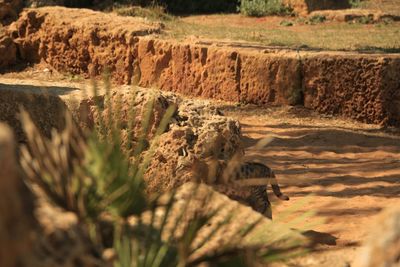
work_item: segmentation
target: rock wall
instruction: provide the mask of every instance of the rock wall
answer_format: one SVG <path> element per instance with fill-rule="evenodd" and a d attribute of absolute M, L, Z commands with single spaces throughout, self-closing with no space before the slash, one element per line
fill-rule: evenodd
<path fill-rule="evenodd" d="M 377 56 L 357 55 L 350 57 L 343 55 L 331 55 L 322 54 L 307 56 L 304 60 L 303 68 L 304 74 L 304 106 L 318 111 L 325 114 L 340 115 L 369 123 L 373 123 L 394 125 L 398 125 L 400 121 L 399 105 L 400 97 L 400 58 L 387 56 Z"/>
<path fill-rule="evenodd" d="M 298 62 L 294 53 L 288 53 L 284 56 L 275 54 L 265 54 L 257 52 L 247 52 L 228 47 L 224 48 L 192 44 L 181 44 L 170 41 L 155 40 L 150 38 L 140 38 L 138 46 L 138 61 L 140 62 L 141 78 L 140 85 L 145 86 L 155 86 L 164 90 L 177 92 L 187 95 L 198 96 L 239 102 L 262 104 L 270 103 L 275 104 L 288 104 L 288 92 L 296 89 L 300 86 L 298 78 Z"/>
<path fill-rule="evenodd" d="M 136 89 L 134 99 L 127 87 L 125 92 L 115 93 L 113 98 L 114 104 L 118 103 L 117 99 L 123 99 L 120 103 L 120 117 L 113 117 L 114 121 L 119 120 L 122 128 L 121 132 L 123 148 L 125 147 L 128 136 L 133 147 L 137 146 L 142 130 L 142 120 L 149 102 L 153 99 L 153 111 L 149 119 L 147 138 L 144 151 L 149 149 L 151 141 L 163 117 L 170 106 L 174 105 L 177 109 L 166 130 L 161 136 L 144 178 L 146 182 L 148 193 L 164 192 L 169 191 L 189 181 L 196 180 L 198 173 L 194 173 L 194 165 L 200 160 L 213 157 L 217 160 L 228 161 L 238 153 L 243 155 L 240 126 L 238 121 L 223 116 L 218 110 L 214 108 L 206 101 L 182 99 L 174 94 L 146 89 Z M 77 119 L 90 128 L 98 124 L 100 118 L 108 122 L 109 111 L 107 104 L 103 111 L 99 112 L 93 98 L 81 100 L 78 114 L 86 114 L 86 116 L 81 116 Z M 129 136 L 127 127 L 130 122 L 134 122 L 133 132 Z M 133 109 L 135 116 L 133 120 L 129 115 Z M 104 98 L 99 98 L 100 103 L 104 103 Z M 113 107 L 114 115 L 117 109 Z"/>
<path fill-rule="evenodd" d="M 280 51 L 225 47 L 207 46 L 191 44 L 179 44 L 169 41 L 163 41 L 146 38 L 140 38 L 138 48 L 138 59 L 141 72 L 141 85 L 149 87 L 153 86 L 166 90 L 173 91 L 188 95 L 219 99 L 260 105 L 271 104 L 300 104 L 325 114 L 338 115 L 368 123 L 375 123 L 385 125 L 400 125 L 400 115 L 399 111 L 400 91 L 400 56 L 378 54 L 374 55 L 339 52 L 304 52 Z"/>
<path fill-rule="evenodd" d="M 108 67 L 111 71 L 115 82 L 129 84 L 133 82 L 145 87 L 155 87 L 188 95 L 261 105 L 271 104 L 275 105 L 298 104 L 317 110 L 322 113 L 349 117 L 362 122 L 389 125 L 400 125 L 399 100 L 399 90 L 400 56 L 387 54 L 361 54 L 354 52 L 318 52 L 283 50 L 240 46 L 170 41 L 147 35 L 161 31 L 162 25 L 149 23 L 137 18 L 128 18 L 86 10 L 55 8 L 27 9 L 18 21 L 8 28 L 18 48 L 18 53 L 23 61 L 34 62 L 44 61 L 60 71 L 81 74 L 86 77 L 99 75 Z"/>
<path fill-rule="evenodd" d="M 70 72 L 88 77 L 102 74 L 106 67 L 115 74 L 116 81 L 123 83 L 129 83 L 133 73 L 133 61 L 135 57 L 134 44 L 138 42 L 138 36 L 159 32 L 161 27 L 160 23 L 151 23 L 139 18 L 117 17 L 119 16 L 83 9 L 71 9 L 60 7 L 45 7 L 36 9 L 28 9 L 22 13 L 19 20 L 9 27 L 9 31 L 18 47 L 20 56 L 23 61 L 36 63 L 42 61 L 46 62 L 58 70 Z"/>

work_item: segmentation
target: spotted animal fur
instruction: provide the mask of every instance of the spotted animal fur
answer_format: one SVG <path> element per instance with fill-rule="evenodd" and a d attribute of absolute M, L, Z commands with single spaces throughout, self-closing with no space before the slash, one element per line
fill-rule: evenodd
<path fill-rule="evenodd" d="M 255 162 L 243 162 L 240 157 L 238 159 L 228 163 L 226 161 L 209 158 L 205 160 L 195 160 L 193 167 L 193 173 L 195 173 L 195 180 L 199 182 L 201 181 L 213 186 L 220 192 L 225 194 L 233 199 L 250 206 L 256 211 L 263 214 L 267 217 L 272 219 L 271 203 L 268 198 L 267 191 L 268 184 L 270 184 L 275 195 L 282 200 L 289 200 L 289 197 L 282 193 L 279 186 L 274 173 L 269 167 L 261 163 Z M 242 184 L 239 188 L 243 185 L 250 188 L 250 193 L 248 194 L 237 193 L 238 185 Z"/>
<path fill-rule="evenodd" d="M 240 179 L 257 178 L 268 178 L 268 184 L 270 184 L 273 192 L 279 199 L 287 201 L 290 198 L 282 193 L 276 179 L 274 172 L 267 166 L 261 163 L 255 162 L 243 162 L 240 166 L 236 171 L 236 180 Z M 272 218 L 271 204 L 268 198 L 267 191 L 267 186 L 259 185 L 252 185 L 251 188 L 251 194 L 248 200 L 250 206 L 256 211 L 261 213 L 270 218 Z"/>

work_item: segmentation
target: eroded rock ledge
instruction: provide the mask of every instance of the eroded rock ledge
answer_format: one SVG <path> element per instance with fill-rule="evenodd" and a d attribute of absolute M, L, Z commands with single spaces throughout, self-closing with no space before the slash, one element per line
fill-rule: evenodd
<path fill-rule="evenodd" d="M 44 61 L 59 71 L 70 72 L 88 77 L 102 74 L 105 67 L 110 68 L 116 82 L 128 84 L 136 77 L 140 77 L 139 84 L 146 87 L 155 87 L 188 95 L 263 105 L 268 104 L 299 104 L 326 114 L 337 115 L 355 119 L 361 122 L 400 126 L 400 55 L 390 54 L 361 54 L 357 53 L 296 51 L 199 43 L 185 43 L 161 39 L 154 35 L 162 30 L 162 25 L 151 23 L 142 19 L 121 17 L 87 10 L 53 7 L 51 8 L 29 9 L 24 11 L 18 21 L 8 28 L 18 48 L 18 54 L 23 61 L 32 62 Z"/>

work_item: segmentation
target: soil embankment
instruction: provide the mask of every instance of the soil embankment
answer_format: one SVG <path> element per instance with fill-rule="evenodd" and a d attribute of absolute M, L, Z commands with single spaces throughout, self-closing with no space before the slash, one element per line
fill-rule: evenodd
<path fill-rule="evenodd" d="M 400 56 L 393 54 L 363 54 L 352 52 L 328 52 L 298 51 L 241 45 L 191 42 L 179 42 L 172 40 L 163 40 L 156 35 L 163 29 L 162 24 L 153 23 L 137 18 L 128 18 L 86 10 L 55 8 L 31 9 L 24 11 L 17 22 L 10 26 L 8 30 L 17 46 L 20 60 L 33 63 L 44 62 L 59 71 L 80 74 L 86 77 L 100 75 L 106 67 L 110 69 L 116 82 L 128 84 L 137 78 L 141 86 L 158 88 L 189 95 L 261 105 L 272 104 L 276 105 L 299 104 L 326 114 L 343 116 L 363 122 L 390 125 L 400 125 L 400 80 L 398 76 L 400 72 Z"/>

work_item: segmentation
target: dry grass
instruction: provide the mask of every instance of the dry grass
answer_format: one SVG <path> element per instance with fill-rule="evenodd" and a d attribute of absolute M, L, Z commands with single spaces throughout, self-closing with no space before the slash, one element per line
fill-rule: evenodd
<path fill-rule="evenodd" d="M 119 15 L 144 17 L 150 20 L 162 21 L 166 26 L 162 37 L 181 40 L 195 36 L 200 40 L 214 40 L 243 41 L 269 46 L 282 46 L 295 48 L 300 47 L 304 48 L 328 50 L 354 50 L 384 52 L 400 52 L 400 22 L 393 22 L 373 24 L 328 22 L 319 21 L 315 23 L 307 23 L 307 19 L 288 17 L 275 17 L 251 18 L 235 14 L 199 16 L 192 16 L 180 18 L 167 14 L 163 7 L 155 5 L 147 8 L 142 8 L 134 6 L 116 6 L 113 11 Z M 360 8 L 372 8 L 400 15 L 400 0 L 371 0 L 363 3 Z"/>
<path fill-rule="evenodd" d="M 171 20 L 175 17 L 166 13 L 165 9 L 163 6 L 155 5 L 150 6 L 146 8 L 138 6 L 122 5 L 118 5 L 113 7 L 113 12 L 121 16 L 125 16 L 140 17 L 145 18 L 151 21 L 166 21 Z"/>
<path fill-rule="evenodd" d="M 293 27 L 279 26 L 279 22 L 273 20 L 270 24 L 266 23 L 258 23 L 256 18 L 252 26 L 246 17 L 246 22 L 241 25 L 234 23 L 229 23 L 229 19 L 223 17 L 227 15 L 214 15 L 211 23 L 198 22 L 194 19 L 188 22 L 186 19 L 178 19 L 168 22 L 164 36 L 168 38 L 184 39 L 190 36 L 195 36 L 201 39 L 226 39 L 236 41 L 241 41 L 252 42 L 264 45 L 299 47 L 306 47 L 318 49 L 333 50 L 365 50 L 400 51 L 400 23 L 396 22 L 388 24 L 377 24 L 371 25 L 340 23 L 323 23 L 316 25 L 300 25 L 295 22 Z M 233 21 L 236 15 L 229 15 Z"/>

